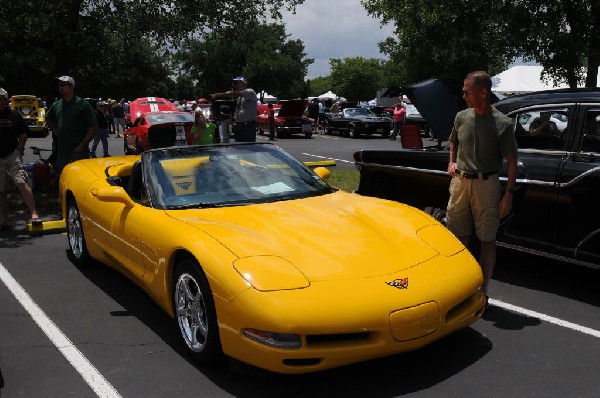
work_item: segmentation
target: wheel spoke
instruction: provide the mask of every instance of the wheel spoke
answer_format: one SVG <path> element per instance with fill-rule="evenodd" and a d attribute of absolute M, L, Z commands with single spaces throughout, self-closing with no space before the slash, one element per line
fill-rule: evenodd
<path fill-rule="evenodd" d="M 186 297 L 186 301 L 194 303 L 196 299 L 196 295 L 191 291 L 190 286 L 190 282 L 194 282 L 192 281 L 194 280 L 188 277 L 183 284 L 184 293 Z"/>

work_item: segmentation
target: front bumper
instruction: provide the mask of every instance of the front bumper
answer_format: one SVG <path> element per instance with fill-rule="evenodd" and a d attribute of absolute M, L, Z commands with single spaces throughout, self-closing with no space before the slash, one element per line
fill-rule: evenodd
<path fill-rule="evenodd" d="M 482 315 L 486 299 L 480 289 L 482 279 L 479 267 L 471 256 L 464 250 L 448 261 L 448 257 L 438 256 L 432 260 L 434 272 L 427 266 L 419 266 L 398 274 L 357 280 L 316 282 L 306 289 L 261 293 L 250 289 L 240 294 L 238 298 L 228 303 L 216 301 L 222 344 L 225 354 L 258 367 L 280 373 L 302 373 L 318 371 L 417 349 L 471 324 Z M 270 347 L 244 337 L 242 330 L 247 327 L 300 335 L 302 342 L 302 348 L 286 349 Z M 448 287 L 447 273 L 439 272 L 439 267 L 452 268 L 458 286 Z M 408 277 L 407 288 L 396 288 L 387 282 Z"/>

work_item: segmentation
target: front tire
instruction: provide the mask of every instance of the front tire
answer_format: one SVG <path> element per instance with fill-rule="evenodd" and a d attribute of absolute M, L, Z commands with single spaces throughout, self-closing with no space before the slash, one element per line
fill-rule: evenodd
<path fill-rule="evenodd" d="M 85 239 L 80 213 L 75 200 L 71 198 L 68 203 L 67 216 L 67 233 L 69 244 L 74 261 L 77 266 L 82 266 L 90 261 L 90 258 Z"/>
<path fill-rule="evenodd" d="M 359 136 L 359 134 L 357 130 L 356 126 L 352 125 L 348 127 L 348 133 L 351 138 L 358 138 Z"/>
<path fill-rule="evenodd" d="M 190 258 L 186 258 L 177 264 L 173 280 L 173 302 L 175 318 L 180 334 L 187 350 L 196 362 L 205 365 L 214 364 L 222 357 L 222 353 L 216 311 L 213 296 L 207 278 L 198 263 Z"/>
<path fill-rule="evenodd" d="M 424 212 L 431 215 L 431 216 L 445 226 L 447 225 L 446 209 L 437 208 L 431 207 L 425 207 Z"/>
<path fill-rule="evenodd" d="M 325 119 L 320 125 L 319 128 L 320 133 L 324 135 L 328 135 L 331 134 L 328 123 Z"/>

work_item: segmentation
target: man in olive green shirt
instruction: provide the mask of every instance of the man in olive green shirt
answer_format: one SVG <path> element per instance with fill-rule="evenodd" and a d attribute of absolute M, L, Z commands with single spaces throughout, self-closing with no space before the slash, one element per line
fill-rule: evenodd
<path fill-rule="evenodd" d="M 448 172 L 452 178 L 450 186 L 450 198 L 447 210 L 447 227 L 466 247 L 474 228 L 481 245 L 481 251 L 479 261 L 484 278 L 483 291 L 487 296 L 488 286 L 496 260 L 496 248 L 495 241 L 500 219 L 508 215 L 512 208 L 512 201 L 516 186 L 517 162 L 517 148 L 511 120 L 491 106 L 490 100 L 491 88 L 491 78 L 486 72 L 479 71 L 468 74 L 464 81 L 463 95 L 468 107 L 457 114 L 450 138 L 450 155 Z M 508 179 L 506 192 L 502 196 L 498 173 L 502 167 L 503 158 L 507 158 L 508 170 Z"/>
<path fill-rule="evenodd" d="M 89 158 L 89 149 L 88 144 L 94 138 L 97 128 L 97 122 L 91 105 L 85 100 L 75 95 L 74 91 L 75 83 L 73 78 L 69 76 L 62 76 L 57 79 L 58 89 L 62 99 L 54 102 L 46 115 L 46 120 L 49 127 L 56 136 L 58 143 L 56 166 L 59 174 L 68 163 L 76 160 Z"/>

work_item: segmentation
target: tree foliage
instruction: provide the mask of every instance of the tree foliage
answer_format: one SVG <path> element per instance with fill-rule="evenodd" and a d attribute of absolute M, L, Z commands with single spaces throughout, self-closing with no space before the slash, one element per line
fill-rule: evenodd
<path fill-rule="evenodd" d="M 434 76 L 449 76 L 461 78 L 473 70 L 486 70 L 493 75 L 503 70 L 511 61 L 520 56 L 539 62 L 545 69 L 545 75 L 568 83 L 572 88 L 585 80 L 586 86 L 595 86 L 600 55 L 600 48 L 595 42 L 600 23 L 600 0 L 504 0 L 485 2 L 473 0 L 426 0 L 414 2 L 398 2 L 394 0 L 361 0 L 363 5 L 371 15 L 381 18 L 384 23 L 391 22 L 395 24 L 396 38 L 389 38 L 380 45 L 381 50 L 390 57 L 390 62 L 398 69 L 392 74 L 399 84 L 408 84 Z"/>
<path fill-rule="evenodd" d="M 463 79 L 466 74 L 474 70 L 486 70 L 492 73 L 501 71 L 515 55 L 512 39 L 514 32 L 508 35 L 502 33 L 509 31 L 509 24 L 513 24 L 510 16 L 513 12 L 507 1 L 484 2 L 471 0 L 429 0 L 413 2 L 399 2 L 392 0 L 363 0 L 362 3 L 371 15 L 381 18 L 384 23 L 391 22 L 395 24 L 396 38 L 390 38 L 380 44 L 381 51 L 389 56 L 390 60 L 397 69 L 396 74 L 399 84 L 408 84 L 428 78 L 439 76 L 449 76 Z"/>
<path fill-rule="evenodd" d="M 177 57 L 179 67 L 187 72 L 189 77 L 197 82 L 196 90 L 204 95 L 211 93 L 224 91 L 230 84 L 232 77 L 242 75 L 248 79 L 252 88 L 258 92 L 264 91 L 281 98 L 305 97 L 308 93 L 304 80 L 309 66 L 314 60 L 306 58 L 303 43 L 299 40 L 289 40 L 283 25 L 252 22 L 240 27 L 235 27 L 219 30 L 206 35 L 203 39 L 187 39 Z"/>
<path fill-rule="evenodd" d="M 333 91 L 339 96 L 345 97 L 348 101 L 358 101 L 372 99 L 375 95 L 376 91 L 382 86 L 383 75 L 380 60 L 374 58 L 366 59 L 362 57 L 356 57 L 354 58 L 334 59 L 330 59 L 331 72 L 330 77 Z"/>
<path fill-rule="evenodd" d="M 52 77 L 67 74 L 76 78 L 78 93 L 88 96 L 98 96 L 110 91 L 114 95 L 134 95 L 138 91 L 146 94 L 158 90 L 175 90 L 169 54 L 176 50 L 183 39 L 244 24 L 249 20 L 279 19 L 281 9 L 292 9 L 304 0 L 231 0 L 213 1 L 179 0 L 175 2 L 167 0 L 15 0 L 3 2 L 0 24 L 3 34 L 0 51 L 3 55 L 3 66 L 0 72 L 0 82 L 12 92 L 29 93 L 50 96 L 56 95 Z"/>
<path fill-rule="evenodd" d="M 329 91 L 333 91 L 333 87 L 332 85 L 330 76 L 320 76 L 306 81 L 309 86 L 309 96 L 313 97 L 318 96 Z"/>
<path fill-rule="evenodd" d="M 548 0 L 523 1 L 521 5 L 531 17 L 527 32 L 526 38 L 522 43 L 523 55 L 528 59 L 534 60 L 544 66 L 544 76 L 566 83 L 571 87 L 576 87 L 583 84 L 587 87 L 595 87 L 597 84 L 598 68 L 600 64 L 600 48 L 597 43 L 598 33 L 600 26 L 600 0 L 576 0 L 572 1 Z"/>

